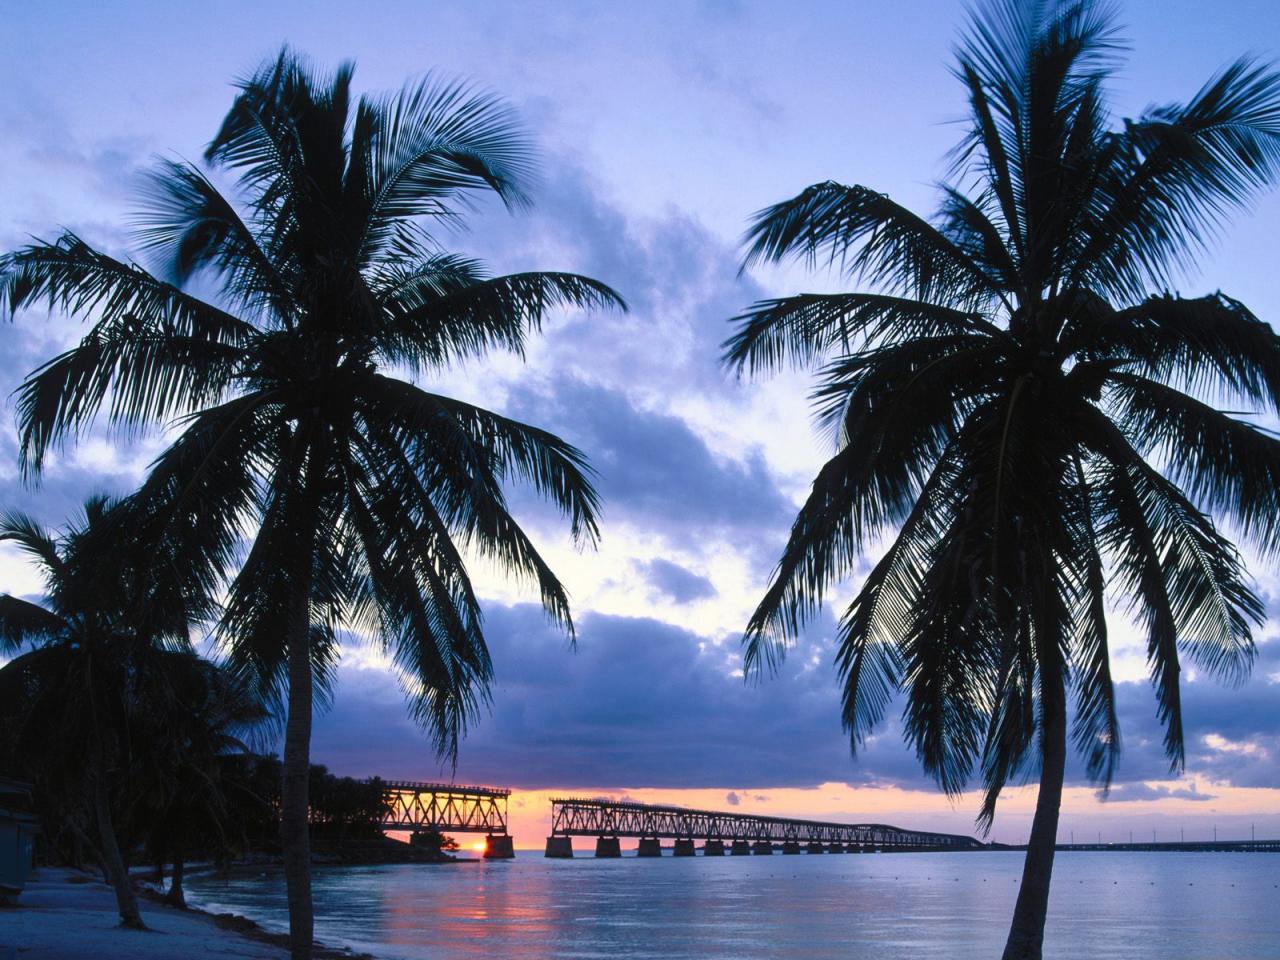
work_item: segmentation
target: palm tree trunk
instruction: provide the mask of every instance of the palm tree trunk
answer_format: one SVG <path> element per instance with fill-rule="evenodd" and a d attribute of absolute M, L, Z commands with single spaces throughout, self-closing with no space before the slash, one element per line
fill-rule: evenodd
<path fill-rule="evenodd" d="M 288 709 L 284 747 L 281 804 L 281 834 L 290 924 L 291 960 L 311 960 L 314 924 L 310 870 L 309 804 L 309 755 L 312 718 L 312 681 L 309 641 L 310 599 L 305 595 L 295 599 L 295 613 L 288 650 Z"/>
<path fill-rule="evenodd" d="M 183 885 L 185 863 L 184 844 L 180 838 L 173 843 L 173 868 L 170 886 L 164 900 L 170 905 L 183 909 L 187 907 Z"/>
<path fill-rule="evenodd" d="M 313 445 L 308 454 L 304 443 L 305 464 L 297 502 L 289 512 L 298 538 L 297 564 L 293 578 L 287 658 L 288 696 L 282 778 L 280 830 L 289 910 L 291 960 L 312 960 L 314 919 L 312 898 L 309 809 L 310 741 L 312 728 L 311 598 L 318 512 L 315 503 L 319 491 L 318 478 L 323 475 L 317 450 Z M 301 426 L 297 437 L 305 436 Z"/>
<path fill-rule="evenodd" d="M 83 851 L 84 845 L 84 839 L 83 834 L 77 825 L 73 823 L 71 827 L 71 864 L 75 869 L 79 870 L 83 869 L 84 856 Z"/>
<path fill-rule="evenodd" d="M 74 842 L 72 866 L 83 871 L 86 849 L 92 861 L 100 864 L 105 863 L 105 859 L 101 854 L 90 836 L 86 834 L 87 824 L 83 826 L 73 821 L 71 827 Z"/>
<path fill-rule="evenodd" d="M 131 929 L 147 929 L 141 918 L 137 899 L 129 879 L 127 870 L 120 851 L 111 816 L 106 782 L 100 759 L 95 757 L 92 792 L 92 800 L 101 849 L 104 869 L 114 890 L 122 925 Z"/>
<path fill-rule="evenodd" d="M 137 899 L 130 882 L 126 866 L 122 857 L 111 817 L 100 706 L 95 684 L 92 680 L 88 685 L 88 697 L 94 729 L 90 737 L 89 768 L 91 801 L 99 839 L 104 870 L 115 893 L 118 910 L 123 926 L 132 929 L 146 929 L 141 917 Z"/>
<path fill-rule="evenodd" d="M 1058 827 L 1066 758 L 1066 708 L 1064 684 L 1060 663 L 1055 663 L 1047 669 L 1044 663 L 1041 669 L 1041 728 L 1042 769 L 1037 801 L 1024 866 L 1022 880 L 1009 935 L 1002 960 L 1040 960 L 1041 956 Z"/>

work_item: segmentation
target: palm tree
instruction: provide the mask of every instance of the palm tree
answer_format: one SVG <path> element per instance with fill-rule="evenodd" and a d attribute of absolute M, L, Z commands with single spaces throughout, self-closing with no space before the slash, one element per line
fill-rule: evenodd
<path fill-rule="evenodd" d="M 506 507 L 509 482 L 525 481 L 563 510 L 577 542 L 595 543 L 597 503 L 583 454 L 549 433 L 418 386 L 394 374 L 429 376 L 498 347 L 519 352 L 551 308 L 623 306 L 619 297 L 600 282 L 570 274 L 532 272 L 491 278 L 477 261 L 443 251 L 438 233 L 457 223 L 474 198 L 490 192 L 512 207 L 524 203 L 531 151 L 506 105 L 462 86 L 426 79 L 390 96 L 352 98 L 350 64 L 325 77 L 285 51 L 246 80 L 204 159 L 235 179 L 236 193 L 225 196 L 205 171 L 188 163 L 164 162 L 153 180 L 141 222 L 143 242 L 160 275 L 109 257 L 71 234 L 12 253 L 2 291 L 12 309 L 39 301 L 98 321 L 78 346 L 48 362 L 23 383 L 18 398 L 23 465 L 38 472 L 49 446 L 108 406 L 109 421 L 122 426 L 178 421 L 183 431 L 156 462 L 139 498 L 179 518 L 199 517 L 200 551 L 220 555 L 246 527 L 256 531 L 230 590 L 219 632 L 234 663 L 288 698 L 284 751 L 282 829 L 293 957 L 309 957 L 313 930 L 307 828 L 307 785 L 313 694 L 331 679 L 340 624 L 376 635 L 404 680 L 412 711 L 442 754 L 454 754 L 459 735 L 485 697 L 492 670 L 464 554 L 478 554 L 535 583 L 549 616 L 572 633 L 566 592 Z M 204 300 L 186 289 L 193 280 L 212 295 Z"/>
<path fill-rule="evenodd" d="M 1190 102 L 1157 107 L 1117 128 L 1109 122 L 1103 95 L 1119 49 L 1109 4 L 994 0 L 980 8 L 957 52 L 956 74 L 968 96 L 971 120 L 935 218 L 927 221 L 867 187 L 822 183 L 758 214 L 749 229 L 747 264 L 797 257 L 834 264 L 875 291 L 797 296 L 755 303 L 726 343 L 726 362 L 741 373 L 815 364 L 817 419 L 837 437 L 837 451 L 819 472 L 743 641 L 749 671 L 772 667 L 833 585 L 883 536 L 888 545 L 843 615 L 837 636 L 844 723 L 855 751 L 901 692 L 905 737 L 944 790 L 956 795 L 978 769 L 986 792 L 978 823 L 988 830 L 1005 782 L 1039 771 L 1039 795 L 1005 958 L 1040 957 L 1069 734 L 1096 782 L 1109 783 L 1120 751 L 1104 598 L 1112 589 L 1144 634 L 1171 767 L 1184 764 L 1184 730 L 1178 690 L 1182 657 L 1207 673 L 1242 679 L 1254 657 L 1251 627 L 1263 614 L 1240 557 L 1209 512 L 1270 556 L 1280 533 L 1280 441 L 1226 404 L 1275 414 L 1280 396 L 1280 338 L 1241 303 L 1222 294 L 1185 299 L 1167 289 L 1222 223 L 1280 173 L 1280 77 L 1245 59 L 1217 74 Z"/>
<path fill-rule="evenodd" d="M 135 748 L 131 751 L 129 804 L 131 817 L 145 837 L 161 875 L 166 860 L 174 865 L 165 901 L 180 908 L 186 908 L 184 885 L 185 861 L 191 850 L 221 855 L 229 846 L 227 826 L 231 819 L 227 794 L 235 789 L 233 760 L 251 752 L 245 741 L 269 720 L 260 698 L 226 670 L 190 651 L 158 651 L 150 657 L 150 668 L 134 683 L 134 708 L 128 733 Z"/>
<path fill-rule="evenodd" d="M 160 551 L 138 535 L 146 526 L 129 522 L 129 508 L 100 497 L 87 501 L 83 516 L 60 535 L 53 535 L 25 514 L 11 513 L 0 517 L 0 541 L 13 542 L 41 567 L 47 593 L 43 605 L 6 594 L 0 597 L 0 652 L 19 655 L 0 668 L 0 713 L 8 749 L 23 759 L 25 769 L 35 772 L 44 790 L 58 795 L 70 806 L 87 796 L 104 870 L 114 889 L 123 925 L 141 930 L 143 924 L 119 843 L 112 798 L 128 768 L 131 721 L 138 715 L 139 689 L 154 684 L 168 664 L 162 658 L 184 656 L 190 623 L 208 617 L 211 610 L 203 592 L 174 563 L 152 566 Z"/>

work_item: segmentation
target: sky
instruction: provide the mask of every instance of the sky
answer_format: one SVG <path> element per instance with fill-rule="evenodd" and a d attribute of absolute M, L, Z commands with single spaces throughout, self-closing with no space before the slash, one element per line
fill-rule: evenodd
<path fill-rule="evenodd" d="M 512 831 L 521 847 L 541 844 L 551 794 L 581 794 L 972 832 L 977 797 L 944 798 L 921 772 L 893 715 L 855 760 L 840 726 L 830 608 L 814 623 L 775 678 L 744 683 L 738 639 L 815 471 L 832 450 L 812 428 L 803 374 L 740 382 L 716 358 L 731 317 L 760 297 L 839 288 L 839 278 L 788 267 L 739 274 L 741 233 L 751 213 L 826 178 L 873 187 L 927 214 L 965 105 L 948 65 L 966 11 L 960 2 L 408 2 L 97 2 L 1 3 L 0 249 L 70 228 L 115 255 L 129 257 L 138 179 L 159 156 L 198 158 L 232 100 L 231 82 L 287 43 L 324 66 L 354 58 L 359 90 L 390 90 L 427 71 L 469 79 L 511 100 L 540 148 L 534 209 L 513 216 L 489 203 L 448 243 L 504 272 L 545 268 L 585 273 L 613 285 L 631 304 L 629 313 L 555 316 L 524 360 L 493 356 L 430 385 L 555 431 L 591 456 L 605 503 L 600 549 L 578 553 L 555 518 L 529 498 L 517 498 L 521 518 L 570 590 L 579 631 L 576 651 L 544 620 L 529 591 L 478 568 L 496 674 L 491 707 L 462 743 L 456 772 L 441 766 L 408 718 L 396 682 L 377 655 L 355 642 L 345 652 L 333 706 L 317 721 L 313 758 L 338 773 L 512 786 Z M 1189 744 L 1186 774 L 1170 776 L 1137 636 L 1118 613 L 1112 623 L 1125 753 L 1115 785 L 1105 802 L 1074 764 L 1064 804 L 1061 836 L 1209 836 L 1280 835 L 1280 570 L 1253 567 L 1270 611 L 1252 680 L 1235 690 L 1190 675 L 1183 697 Z M 1271 1 L 1132 0 L 1120 6 L 1131 55 L 1111 94 L 1116 117 L 1192 95 L 1214 71 L 1242 53 L 1280 56 L 1280 6 Z M 18 478 L 12 403 L 0 415 L 0 503 L 60 524 L 90 492 L 126 493 L 140 481 L 163 436 L 119 437 L 94 429 L 52 461 L 38 490 Z M 1188 296 L 1223 289 L 1275 324 L 1280 315 L 1274 248 L 1280 197 L 1270 196 L 1234 225 L 1178 289 Z M 7 396 L 31 368 L 76 340 L 79 323 L 33 311 L 0 331 L 0 393 Z M 1009 790 L 990 836 L 1008 842 L 1026 838 L 1035 790 Z M 12 550 L 0 549 L 0 590 L 32 596 L 40 583 Z M 834 591 L 835 610 L 852 596 L 856 580 Z"/>

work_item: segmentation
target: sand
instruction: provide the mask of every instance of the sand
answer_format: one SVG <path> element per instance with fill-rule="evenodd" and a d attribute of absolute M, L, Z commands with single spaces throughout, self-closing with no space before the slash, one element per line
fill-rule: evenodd
<path fill-rule="evenodd" d="M 245 958 L 249 960 L 287 960 L 288 952 L 244 920 L 214 917 L 198 911 L 182 911 L 144 897 L 139 904 L 149 931 L 133 931 L 120 928 L 111 887 L 80 873 L 66 869 L 42 868 L 34 874 L 24 891 L 12 905 L 0 907 L 0 960 L 185 960 L 189 958 Z M 316 952 L 318 956 L 352 956 L 325 950 Z"/>

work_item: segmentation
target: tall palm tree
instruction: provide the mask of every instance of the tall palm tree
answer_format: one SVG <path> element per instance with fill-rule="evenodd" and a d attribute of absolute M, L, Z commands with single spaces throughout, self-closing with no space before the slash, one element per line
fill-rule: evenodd
<path fill-rule="evenodd" d="M 458 85 L 427 79 L 390 96 L 353 98 L 351 64 L 323 76 L 286 51 L 247 79 L 204 157 L 216 174 L 180 161 L 164 163 L 155 176 L 141 220 L 142 238 L 158 272 L 111 258 L 71 234 L 12 253 L 3 290 L 11 309 L 39 301 L 98 321 L 80 344 L 37 370 L 18 390 L 23 464 L 37 472 L 50 445 L 106 407 L 115 424 L 178 423 L 183 431 L 157 460 L 139 497 L 180 517 L 198 517 L 209 557 L 223 554 L 246 527 L 256 532 L 231 589 L 219 631 L 234 662 L 286 696 L 282 823 L 293 957 L 309 957 L 313 930 L 307 828 L 307 783 L 314 683 L 323 689 L 332 674 L 339 625 L 352 625 L 378 637 L 404 681 L 412 712 L 446 755 L 485 696 L 492 672 L 478 603 L 463 558 L 468 549 L 533 582 L 550 617 L 572 632 L 566 592 L 507 508 L 508 482 L 526 481 L 562 509 L 578 542 L 595 542 L 597 499 L 581 452 L 549 433 L 399 379 L 397 373 L 427 377 L 498 347 L 518 352 L 551 308 L 623 306 L 620 297 L 600 282 L 567 273 L 527 273 L 490 278 L 477 261 L 443 251 L 439 237 L 484 192 L 521 205 L 531 157 L 526 139 L 504 103 Z M 227 196 L 210 177 L 232 174 L 237 190 Z"/>
<path fill-rule="evenodd" d="M 209 617 L 208 594 L 175 563 L 153 564 L 163 554 L 139 535 L 147 526 L 126 520 L 130 508 L 100 497 L 87 501 L 83 516 L 60 535 L 52 534 L 28 516 L 14 512 L 0 517 L 0 540 L 14 543 L 39 565 L 46 584 L 43 604 L 7 595 L 0 596 L 0 652 L 18 654 L 0 669 L 0 713 L 7 749 L 19 757 L 27 771 L 35 774 L 44 790 L 68 798 L 87 797 L 105 872 L 115 891 L 123 925 L 141 930 L 143 925 L 117 834 L 112 798 L 127 772 L 131 722 L 137 717 L 142 687 L 165 681 L 168 657 L 184 657 L 191 622 Z"/>
<path fill-rule="evenodd" d="M 1209 673 L 1242 679 L 1254 657 L 1250 626 L 1263 614 L 1240 557 L 1209 511 L 1266 554 L 1274 556 L 1280 525 L 1280 441 L 1226 404 L 1274 415 L 1280 396 L 1280 338 L 1241 303 L 1222 294 L 1185 299 L 1167 290 L 1222 223 L 1280 173 L 1280 78 L 1265 66 L 1242 59 L 1215 76 L 1187 103 L 1157 107 L 1116 127 L 1106 114 L 1104 84 L 1115 68 L 1118 49 L 1111 6 L 1089 0 L 993 0 L 980 8 L 958 49 L 955 73 L 969 96 L 970 125 L 935 217 L 927 221 L 867 187 L 821 183 L 755 216 L 745 265 L 794 257 L 829 262 L 875 290 L 761 301 L 740 317 L 724 354 L 729 366 L 748 373 L 815 364 L 817 419 L 837 437 L 837 452 L 820 470 L 744 639 L 748 668 L 772 667 L 831 587 L 883 536 L 888 545 L 843 615 L 837 636 L 844 722 L 855 752 L 898 694 L 904 695 L 904 733 L 925 768 L 950 795 L 960 792 L 977 769 L 986 791 L 978 822 L 988 830 L 1005 783 L 1039 770 L 1039 794 L 1005 958 L 1040 957 L 1069 735 L 1095 781 L 1110 782 L 1120 750 L 1104 597 L 1112 589 L 1146 637 L 1149 665 L 1172 769 L 1183 767 L 1184 734 L 1178 687 L 1182 657 Z"/>

